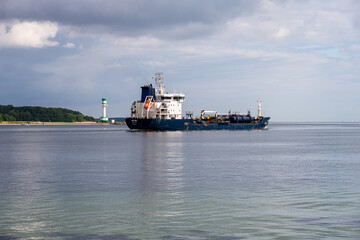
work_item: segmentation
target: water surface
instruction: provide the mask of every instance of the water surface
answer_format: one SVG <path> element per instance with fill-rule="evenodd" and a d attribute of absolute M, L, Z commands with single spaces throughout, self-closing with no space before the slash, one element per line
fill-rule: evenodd
<path fill-rule="evenodd" d="M 122 239 L 126 240 L 143 239 L 341 239 L 360 239 L 360 124 L 276 124 L 272 123 L 269 130 L 239 131 L 148 132 L 128 131 L 125 126 L 0 126 L 0 239 Z"/>

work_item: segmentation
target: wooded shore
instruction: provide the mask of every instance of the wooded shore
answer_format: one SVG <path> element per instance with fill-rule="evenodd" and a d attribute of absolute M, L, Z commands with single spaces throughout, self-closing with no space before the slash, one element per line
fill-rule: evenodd
<path fill-rule="evenodd" d="M 25 121 L 2 121 L 4 122 L 0 122 L 0 125 L 41 125 L 48 125 L 46 126 L 53 125 L 79 125 L 77 126 L 84 125 L 122 125 L 126 123 L 122 122 L 118 122 L 112 123 L 108 122 L 104 123 L 100 122 L 35 122 L 29 121 L 31 122 Z"/>

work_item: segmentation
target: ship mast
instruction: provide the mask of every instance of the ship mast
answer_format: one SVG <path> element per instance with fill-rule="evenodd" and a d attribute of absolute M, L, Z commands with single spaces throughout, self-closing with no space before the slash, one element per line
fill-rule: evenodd
<path fill-rule="evenodd" d="M 159 73 L 155 73 L 155 81 L 159 88 L 159 94 L 164 94 L 164 88 L 163 77 L 163 73 L 161 72 L 157 72 Z"/>

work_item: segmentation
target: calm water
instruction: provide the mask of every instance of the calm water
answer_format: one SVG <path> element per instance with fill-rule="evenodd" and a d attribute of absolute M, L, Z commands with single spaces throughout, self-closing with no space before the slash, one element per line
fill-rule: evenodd
<path fill-rule="evenodd" d="M 226 240 L 233 239 L 360 239 L 360 124 L 271 124 L 269 130 L 256 131 L 135 132 L 129 131 L 123 126 L 0 126 L 0 240 L 35 239 L 121 239 L 125 240 L 146 239 L 189 239 L 193 240 L 212 239 Z"/>

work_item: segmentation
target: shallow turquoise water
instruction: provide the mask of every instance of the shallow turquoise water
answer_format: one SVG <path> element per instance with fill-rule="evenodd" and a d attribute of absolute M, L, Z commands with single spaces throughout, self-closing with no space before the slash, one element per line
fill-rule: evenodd
<path fill-rule="evenodd" d="M 360 124 L 271 124 L 269 130 L 255 131 L 205 131 L 183 132 L 132 132 L 121 126 L 0 126 L 0 239 L 209 239 L 360 239 Z"/>

